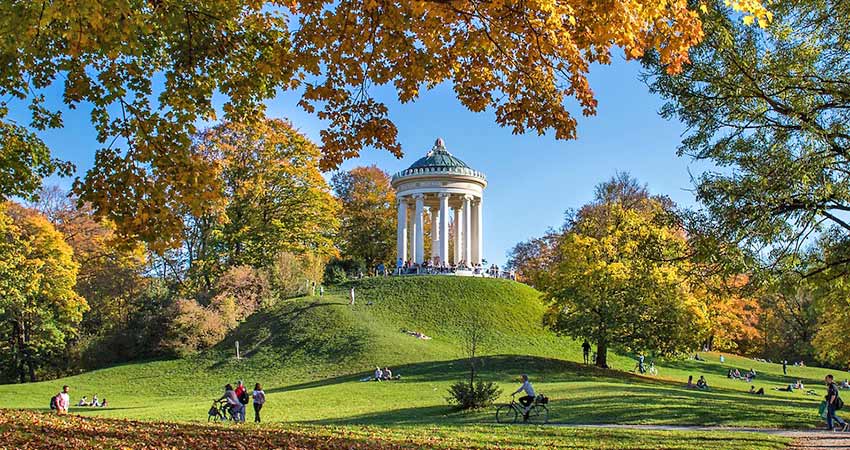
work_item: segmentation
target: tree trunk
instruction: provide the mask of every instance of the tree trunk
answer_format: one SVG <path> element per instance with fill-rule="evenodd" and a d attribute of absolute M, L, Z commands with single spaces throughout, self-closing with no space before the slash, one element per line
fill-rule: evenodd
<path fill-rule="evenodd" d="M 607 342 L 603 341 L 598 341 L 597 344 L 596 358 L 595 365 L 602 368 L 608 368 L 607 361 Z"/>

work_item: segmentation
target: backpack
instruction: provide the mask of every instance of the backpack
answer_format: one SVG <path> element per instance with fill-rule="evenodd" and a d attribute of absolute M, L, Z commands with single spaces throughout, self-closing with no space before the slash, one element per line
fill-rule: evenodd
<path fill-rule="evenodd" d="M 834 406 L 835 410 L 839 410 L 843 408 L 844 404 L 844 403 L 840 396 L 836 395 L 835 404 Z"/>
<path fill-rule="evenodd" d="M 58 409 L 59 402 L 58 398 L 60 394 L 56 394 L 56 395 L 51 397 L 50 402 L 50 410 L 54 410 Z"/>
<path fill-rule="evenodd" d="M 247 391 L 247 389 L 240 394 L 239 399 L 240 403 L 244 404 L 243 405 L 248 403 L 249 401 L 249 397 Z"/>

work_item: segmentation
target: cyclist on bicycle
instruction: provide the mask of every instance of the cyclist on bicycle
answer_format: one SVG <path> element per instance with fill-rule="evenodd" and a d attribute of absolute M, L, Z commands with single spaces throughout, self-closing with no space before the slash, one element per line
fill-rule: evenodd
<path fill-rule="evenodd" d="M 523 382 L 521 386 L 517 390 L 511 394 L 512 396 L 522 391 L 524 391 L 526 395 L 517 399 L 524 408 L 523 412 L 523 416 L 524 420 L 528 420 L 528 416 L 531 406 L 534 402 L 536 396 L 533 388 L 529 380 L 528 375 L 522 373 L 521 378 Z"/>

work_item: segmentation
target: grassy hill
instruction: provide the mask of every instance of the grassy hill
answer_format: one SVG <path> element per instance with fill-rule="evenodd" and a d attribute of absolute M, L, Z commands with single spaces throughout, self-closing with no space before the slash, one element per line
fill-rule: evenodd
<path fill-rule="evenodd" d="M 745 426 L 810 427 L 818 424 L 816 409 L 824 390 L 821 381 L 827 370 L 791 367 L 784 377 L 779 366 L 728 355 L 722 365 L 717 354 L 703 354 L 707 361 L 680 360 L 658 361 L 659 377 L 640 377 L 628 372 L 635 364 L 628 355 L 611 354 L 610 362 L 616 370 L 604 371 L 582 365 L 579 343 L 554 335 L 540 326 L 543 310 L 536 290 L 518 283 L 502 280 L 434 276 L 366 279 L 316 297 L 307 297 L 279 303 L 250 317 L 221 344 L 203 354 L 187 359 L 131 363 L 50 382 L 0 386 L 0 408 L 45 408 L 49 397 L 64 384 L 70 385 L 74 402 L 82 395 L 108 397 L 110 409 L 75 409 L 75 413 L 121 418 L 191 421 L 204 420 L 212 398 L 220 396 L 223 384 L 241 379 L 250 385 L 261 381 L 269 397 L 263 416 L 270 421 L 334 425 L 450 426 L 493 422 L 493 412 L 456 413 L 444 402 L 448 385 L 464 376 L 466 368 L 461 344 L 465 326 L 478 322 L 491 333 L 481 377 L 498 382 L 507 394 L 516 388 L 518 373 L 529 373 L 537 389 L 551 398 L 551 421 L 567 424 L 591 423 L 682 424 Z M 768 394 L 762 398 L 747 394 L 750 384 L 725 377 L 729 367 L 759 371 L 755 387 L 764 387 Z M 389 366 L 404 378 L 398 383 L 359 382 L 377 366 Z M 785 385 L 799 377 L 821 395 L 770 391 L 771 387 Z M 705 375 L 713 390 L 705 392 L 683 388 L 687 375 Z M 425 341 L 401 332 L 414 329 L 433 338 Z M 355 287 L 356 305 L 348 305 L 348 287 Z M 239 341 L 243 359 L 234 358 L 234 344 Z"/>

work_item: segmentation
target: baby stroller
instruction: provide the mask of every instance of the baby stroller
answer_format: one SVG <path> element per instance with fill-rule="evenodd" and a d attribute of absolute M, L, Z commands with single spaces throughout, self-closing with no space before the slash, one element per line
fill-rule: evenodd
<path fill-rule="evenodd" d="M 213 421 L 213 422 L 234 420 L 232 412 L 228 403 L 224 400 L 214 400 L 208 412 L 208 422 Z"/>

